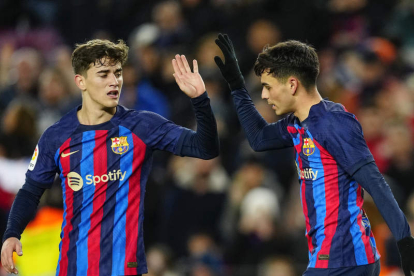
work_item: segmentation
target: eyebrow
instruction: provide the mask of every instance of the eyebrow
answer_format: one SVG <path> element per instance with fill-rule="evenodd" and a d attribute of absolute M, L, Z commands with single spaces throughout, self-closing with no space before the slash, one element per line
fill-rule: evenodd
<path fill-rule="evenodd" d="M 98 74 L 103 74 L 108 73 L 111 71 L 108 69 L 104 70 L 101 70 L 96 73 Z M 115 70 L 115 73 L 123 71 L 122 70 L 122 68 L 117 68 L 119 69 Z"/>

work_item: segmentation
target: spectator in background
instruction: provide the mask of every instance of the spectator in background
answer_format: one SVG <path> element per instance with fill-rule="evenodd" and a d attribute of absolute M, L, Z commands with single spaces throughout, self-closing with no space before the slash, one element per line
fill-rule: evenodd
<path fill-rule="evenodd" d="M 43 133 L 47 128 L 59 120 L 64 115 L 70 111 L 70 110 L 81 103 L 71 95 L 70 86 L 67 82 L 67 79 L 61 70 L 57 68 L 46 68 L 39 77 L 39 105 L 37 115 L 37 124 L 39 133 Z"/>
<path fill-rule="evenodd" d="M 215 238 L 219 238 L 219 223 L 221 214 L 224 206 L 225 192 L 229 180 L 226 173 L 220 164 L 218 158 L 206 161 L 187 158 L 179 158 L 183 160 L 172 157 L 170 165 L 173 173 L 172 177 L 175 184 L 166 195 L 164 201 L 164 214 L 162 230 L 162 240 L 172 248 L 179 258 L 187 254 L 187 248 L 186 243 L 188 239 L 193 233 L 202 231 L 209 233 Z"/>
<path fill-rule="evenodd" d="M 26 158 L 31 156 L 38 137 L 38 133 L 36 125 L 36 115 L 35 110 L 31 105 L 15 100 L 10 103 L 5 111 L 2 122 L 2 130 L 0 138 L 0 147 L 5 154 L 6 157 L 16 159 L 26 157 Z"/>
<path fill-rule="evenodd" d="M 13 99 L 17 99 L 31 102 L 36 101 L 36 97 L 38 93 L 37 88 L 39 74 L 41 73 L 42 65 L 41 57 L 38 51 L 32 48 L 21 48 L 14 52 L 11 59 L 11 67 L 9 73 L 9 85 L 0 92 L 0 114 L 2 114 Z"/>
<path fill-rule="evenodd" d="M 161 244 L 157 244 L 149 248 L 146 254 L 147 258 L 148 266 L 148 274 L 145 276 L 179 276 L 172 269 L 172 253 L 170 249 L 166 246 Z"/>

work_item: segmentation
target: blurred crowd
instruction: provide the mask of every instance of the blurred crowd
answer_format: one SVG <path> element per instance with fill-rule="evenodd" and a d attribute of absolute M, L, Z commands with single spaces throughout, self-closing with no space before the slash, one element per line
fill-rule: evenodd
<path fill-rule="evenodd" d="M 342 104 L 360 120 L 368 146 L 414 230 L 414 108 L 414 0 L 181 0 L 177 1 L 93 0 L 1 0 L 0 8 L 0 237 L 3 233 L 13 198 L 24 182 L 28 164 L 40 135 L 63 115 L 81 103 L 81 94 L 75 85 L 70 57 L 75 44 L 94 38 L 124 39 L 130 47 L 129 61 L 124 67 L 124 83 L 120 103 L 129 108 L 153 111 L 185 127 L 195 128 L 195 120 L 190 101 L 174 82 L 171 61 L 175 54 L 184 54 L 190 59 L 197 58 L 218 124 L 221 148 L 220 157 L 208 161 L 177 157 L 165 152 L 155 152 L 153 167 L 147 186 L 144 229 L 149 271 L 148 276 L 299 276 L 306 268 L 308 259 L 304 220 L 300 202 L 298 178 L 294 164 L 294 149 L 256 153 L 251 150 L 237 119 L 229 90 L 213 60 L 220 52 L 214 41 L 218 32 L 229 34 L 234 43 L 247 86 L 259 112 L 269 123 L 280 119 L 260 96 L 261 90 L 260 80 L 252 71 L 255 59 L 264 46 L 288 39 L 295 39 L 310 43 L 317 49 L 321 66 L 318 87 L 323 97 Z M 57 260 L 62 204 L 60 182 L 55 184 L 42 198 L 37 216 L 29 225 L 22 238 L 25 255 L 17 260 L 22 275 L 53 275 Z M 382 276 L 403 275 L 399 269 L 399 256 L 393 238 L 369 195 L 365 194 L 365 205 L 381 255 Z M 0 267 L 0 276 L 6 273 Z"/>

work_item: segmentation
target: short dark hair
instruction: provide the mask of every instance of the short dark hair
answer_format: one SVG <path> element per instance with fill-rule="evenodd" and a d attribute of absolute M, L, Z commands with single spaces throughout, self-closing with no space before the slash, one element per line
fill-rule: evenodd
<path fill-rule="evenodd" d="M 90 67 L 92 63 L 94 65 L 99 64 L 102 66 L 108 62 L 113 65 L 119 62 L 124 65 L 127 60 L 129 47 L 125 43 L 122 39 L 115 43 L 108 40 L 94 39 L 82 44 L 76 44 L 76 47 L 72 54 L 72 66 L 75 74 L 79 74 L 83 75 Z"/>
<path fill-rule="evenodd" d="M 261 76 L 265 72 L 272 75 L 279 80 L 286 81 L 288 77 L 293 75 L 301 81 L 306 90 L 317 84 L 316 80 L 319 73 L 319 62 L 317 54 L 314 48 L 302 42 L 293 40 L 288 40 L 290 41 L 281 42 L 273 46 L 269 46 L 267 45 L 259 55 L 254 66 L 255 75 Z"/>

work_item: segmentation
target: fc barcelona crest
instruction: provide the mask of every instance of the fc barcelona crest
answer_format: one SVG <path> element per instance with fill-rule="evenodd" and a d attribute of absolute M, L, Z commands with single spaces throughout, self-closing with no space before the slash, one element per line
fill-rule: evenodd
<path fill-rule="evenodd" d="M 313 154 L 315 150 L 315 146 L 311 138 L 304 138 L 303 143 L 303 154 L 307 156 L 309 156 Z"/>
<path fill-rule="evenodd" d="M 123 137 L 119 137 L 111 138 L 112 142 L 112 143 L 111 147 L 113 152 L 117 154 L 122 154 L 128 151 L 129 147 L 129 145 L 127 141 L 127 137 L 125 136 Z"/>

